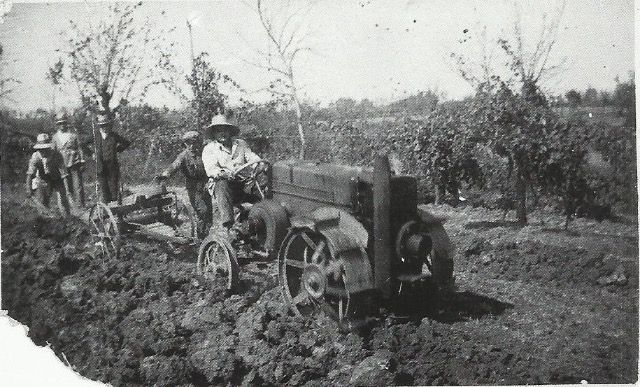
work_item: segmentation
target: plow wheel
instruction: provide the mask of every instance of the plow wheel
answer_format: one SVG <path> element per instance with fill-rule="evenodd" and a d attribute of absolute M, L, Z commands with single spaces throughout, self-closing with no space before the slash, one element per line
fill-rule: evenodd
<path fill-rule="evenodd" d="M 351 305 L 353 298 L 349 291 L 344 261 L 331 255 L 326 239 L 322 234 L 306 229 L 292 230 L 283 241 L 279 254 L 279 280 L 285 298 L 294 312 L 300 315 L 309 315 L 318 310 L 322 310 L 340 322 L 349 317 L 354 305 Z"/>
<path fill-rule="evenodd" d="M 224 284 L 226 290 L 229 292 L 236 288 L 238 283 L 239 278 L 238 274 L 239 270 L 235 251 L 228 240 L 225 237 L 212 234 L 205 238 L 200 246 L 197 261 L 197 274 L 202 276 L 216 284 Z"/>
<path fill-rule="evenodd" d="M 117 258 L 120 250 L 120 234 L 117 220 L 114 216 L 110 208 L 102 202 L 99 202 L 91 208 L 89 218 L 92 228 L 92 240 L 95 245 L 100 247 L 103 255 L 109 258 Z"/>

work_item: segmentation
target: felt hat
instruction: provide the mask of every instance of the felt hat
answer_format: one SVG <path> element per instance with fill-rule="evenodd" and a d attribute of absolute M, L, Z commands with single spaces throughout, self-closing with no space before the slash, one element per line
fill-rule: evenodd
<path fill-rule="evenodd" d="M 97 125 L 100 126 L 105 126 L 111 124 L 112 121 L 111 120 L 107 115 L 99 115 L 97 121 Z"/>
<path fill-rule="evenodd" d="M 181 140 L 184 142 L 195 141 L 201 140 L 201 136 L 199 132 L 195 131 L 187 131 L 181 136 Z"/>
<path fill-rule="evenodd" d="M 69 122 L 69 117 L 67 113 L 65 112 L 63 113 L 61 113 L 56 116 L 56 123 L 57 125 L 67 123 Z"/>
<path fill-rule="evenodd" d="M 36 144 L 32 147 L 37 150 L 42 149 L 48 149 L 52 146 L 49 134 L 45 133 L 41 133 L 37 135 Z"/>
<path fill-rule="evenodd" d="M 222 114 L 217 114 L 212 117 L 210 125 L 206 127 L 212 133 L 222 128 L 229 128 L 233 137 L 239 134 L 240 130 L 237 125 L 237 121 L 236 121 L 234 116 L 230 116 Z"/>

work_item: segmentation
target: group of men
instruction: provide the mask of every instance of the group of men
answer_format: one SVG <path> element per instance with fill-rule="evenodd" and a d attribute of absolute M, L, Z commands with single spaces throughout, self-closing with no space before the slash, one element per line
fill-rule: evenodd
<path fill-rule="evenodd" d="M 56 118 L 56 133 L 51 137 L 46 133 L 40 133 L 37 138 L 27 171 L 26 190 L 28 198 L 35 196 L 36 203 L 49 209 L 52 196 L 56 200 L 61 213 L 66 216 L 70 214 L 71 206 L 81 211 L 86 205 L 83 174 L 85 167 L 85 158 L 81 142 L 75 130 L 70 130 L 70 117 L 64 112 Z M 112 130 L 113 122 L 106 116 L 100 116 L 97 121 L 98 129 L 95 137 L 96 155 L 96 168 L 100 200 L 107 202 L 119 199 L 119 169 L 117 157 L 117 153 L 127 148 L 131 143 Z"/>
<path fill-rule="evenodd" d="M 198 222 L 198 236 L 204 237 L 213 223 L 213 208 L 218 208 L 221 225 L 228 230 L 234 225 L 233 205 L 241 199 L 244 193 L 243 185 L 235 179 L 235 169 L 244 164 L 262 160 L 250 148 L 244 140 L 236 138 L 240 131 L 233 115 L 217 114 L 212 117 L 211 123 L 206 129 L 209 141 L 207 145 L 198 131 L 188 131 L 181 136 L 184 147 L 172 164 L 156 178 L 166 179 L 180 169 L 185 179 L 185 186 L 190 203 L 195 210 Z M 28 166 L 26 188 L 28 197 L 35 195 L 37 202 L 48 207 L 52 196 L 56 196 L 61 212 L 67 216 L 70 212 L 70 206 L 81 208 L 85 207 L 83 176 L 85 160 L 80 141 L 76 133 L 69 130 L 69 117 L 64 114 L 56 118 L 57 131 L 51 139 L 47 133 L 39 134 Z M 97 184 L 101 202 L 121 201 L 120 178 L 120 169 L 117 154 L 129 147 L 131 142 L 113 130 L 113 121 L 107 116 L 99 116 L 97 123 L 98 130 L 94 133 Z"/>

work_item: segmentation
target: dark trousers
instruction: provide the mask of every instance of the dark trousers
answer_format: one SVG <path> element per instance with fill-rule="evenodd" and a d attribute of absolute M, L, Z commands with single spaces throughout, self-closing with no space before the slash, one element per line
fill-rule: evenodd
<path fill-rule="evenodd" d="M 234 222 L 234 216 L 233 205 L 242 201 L 244 194 L 244 186 L 242 182 L 223 180 L 215 182 L 214 193 L 214 199 L 212 200 L 212 204 L 217 207 L 220 217 L 220 221 L 223 226 L 229 228 Z"/>
<path fill-rule="evenodd" d="M 98 183 L 101 201 L 106 203 L 117 200 L 120 204 L 121 202 L 119 184 L 120 175 L 118 166 L 113 163 L 107 162 L 103 164 L 102 172 L 98 174 Z"/>
<path fill-rule="evenodd" d="M 212 202 L 211 197 L 203 182 L 193 182 L 195 183 L 187 182 L 186 189 L 190 203 L 195 212 L 197 219 L 197 233 L 200 238 L 206 236 L 212 224 Z"/>
<path fill-rule="evenodd" d="M 65 216 L 70 215 L 70 207 L 64 182 L 61 180 L 53 180 L 55 181 L 41 182 L 36 190 L 36 199 L 41 203 L 48 208 L 51 208 L 50 203 L 52 194 L 54 196 L 61 214 Z"/>
<path fill-rule="evenodd" d="M 76 164 L 72 166 L 67 168 L 68 174 L 68 186 L 67 188 L 69 196 L 74 202 L 76 206 L 81 207 L 85 207 L 85 196 L 84 189 L 83 172 L 81 168 L 81 164 Z"/>

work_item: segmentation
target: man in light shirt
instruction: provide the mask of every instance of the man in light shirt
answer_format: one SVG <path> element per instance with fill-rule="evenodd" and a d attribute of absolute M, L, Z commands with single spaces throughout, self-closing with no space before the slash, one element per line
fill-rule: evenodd
<path fill-rule="evenodd" d="M 241 201 L 244 194 L 244 183 L 235 180 L 234 172 L 238 167 L 247 163 L 261 161 L 260 157 L 253 152 L 244 140 L 235 138 L 240 132 L 233 116 L 219 114 L 212 117 L 211 123 L 207 128 L 213 140 L 203 148 L 202 159 L 209 181 L 208 185 L 212 196 L 212 204 L 219 209 L 221 225 L 228 230 L 233 226 L 234 220 L 233 204 Z"/>
<path fill-rule="evenodd" d="M 50 138 L 47 133 L 40 133 L 37 137 L 37 143 L 33 146 L 34 152 L 29 161 L 26 182 L 26 194 L 29 199 L 36 193 L 36 201 L 49 209 L 51 196 L 55 194 L 62 215 L 67 217 L 70 213 L 69 204 L 65 187 L 65 182 L 68 176 L 62 157 L 59 153 L 52 150 L 52 146 Z M 38 182 L 34 184 L 34 179 Z"/>
<path fill-rule="evenodd" d="M 75 206 L 83 208 L 85 204 L 83 173 L 85 162 L 80 142 L 77 134 L 69 130 L 69 118 L 67 114 L 63 113 L 57 117 L 56 123 L 57 131 L 52 138 L 52 149 L 61 153 L 68 175 L 68 184 L 67 191 Z"/>

